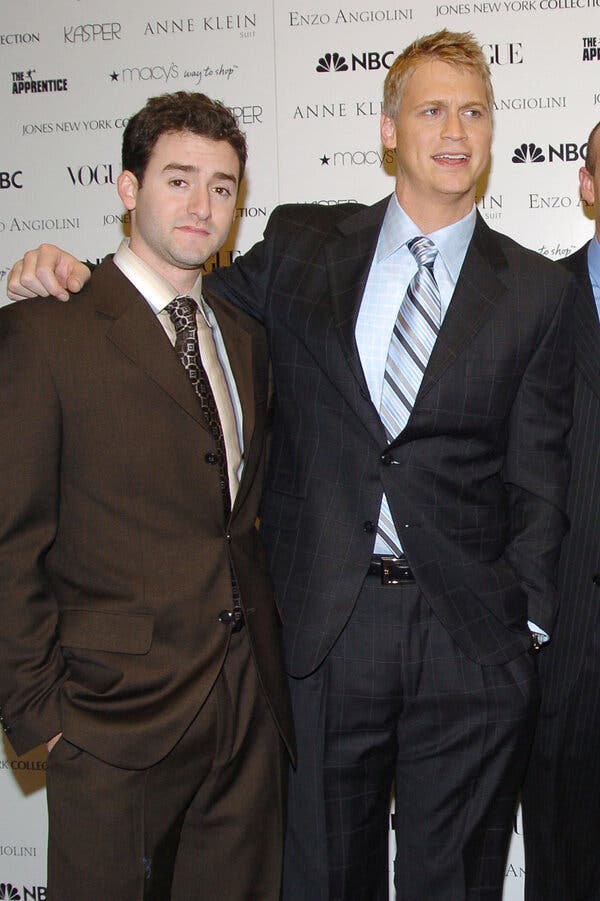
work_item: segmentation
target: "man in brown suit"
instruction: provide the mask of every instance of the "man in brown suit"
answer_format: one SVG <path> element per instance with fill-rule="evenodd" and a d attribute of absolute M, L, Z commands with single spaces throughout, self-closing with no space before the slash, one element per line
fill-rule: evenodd
<path fill-rule="evenodd" d="M 247 154 L 244 139 L 227 109 L 203 95 L 179 93 L 152 99 L 127 125 L 118 193 L 131 215 L 131 239 L 99 267 L 74 305 L 33 300 L 0 310 L 0 466 L 6 475 L 0 512 L 0 591 L 3 624 L 0 639 L 0 717 L 17 753 L 48 742 L 49 872 L 47 897 L 53 901 L 148 901 L 278 899 L 287 749 L 292 751 L 292 729 L 279 646 L 279 624 L 263 551 L 255 526 L 262 483 L 269 379 L 266 339 L 257 322 L 201 292 L 200 265 L 222 245 L 230 227 Z"/>

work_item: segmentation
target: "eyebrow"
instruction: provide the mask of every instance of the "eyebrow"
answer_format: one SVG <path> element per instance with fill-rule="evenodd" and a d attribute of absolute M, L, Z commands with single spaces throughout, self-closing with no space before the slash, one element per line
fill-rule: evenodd
<path fill-rule="evenodd" d="M 439 98 L 432 98 L 418 104 L 418 107 L 424 107 L 430 105 L 448 105 L 449 101 L 448 98 L 443 99 Z M 480 107 L 487 108 L 487 102 L 484 100 L 468 100 L 460 104 L 459 108 L 462 109 L 468 107 L 478 106 Z"/>
<path fill-rule="evenodd" d="M 163 172 L 174 171 L 189 173 L 199 172 L 199 167 L 190 164 L 186 164 L 175 162 L 167 163 L 163 168 Z M 233 184 L 237 184 L 238 178 L 232 173 L 218 171 L 211 174 L 211 178 L 215 178 L 219 180 L 226 180 L 231 181 Z"/>

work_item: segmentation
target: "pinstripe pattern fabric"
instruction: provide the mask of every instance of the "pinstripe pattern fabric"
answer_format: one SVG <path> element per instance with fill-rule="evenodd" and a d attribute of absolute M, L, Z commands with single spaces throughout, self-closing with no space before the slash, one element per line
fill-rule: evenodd
<path fill-rule="evenodd" d="M 419 267 L 409 285 L 404 299 L 400 307 L 390 342 L 385 370 L 380 409 L 380 413 L 388 441 L 392 442 L 405 426 L 411 412 L 428 362 L 440 328 L 441 310 L 440 293 L 434 276 L 433 267 L 438 250 L 428 237 L 420 236 L 408 242 L 408 248 L 415 258 Z M 397 556 L 402 553 L 386 496 L 384 494 L 378 524 L 378 534 L 390 553 Z"/>
<path fill-rule="evenodd" d="M 290 782 L 290 830 L 295 828 L 299 811 L 305 819 L 304 831 L 314 846 L 310 870 L 283 893 L 284 901 L 388 901 L 387 847 L 389 838 L 389 797 L 395 781 L 397 850 L 395 869 L 396 898 L 405 901 L 500 901 L 506 848 L 517 790 L 525 765 L 537 704 L 537 678 L 534 659 L 527 653 L 503 667 L 481 667 L 461 653 L 415 586 L 382 587 L 376 578 L 367 578 L 348 626 L 322 667 L 309 677 L 292 681 L 291 692 L 303 762 Z"/>
<path fill-rule="evenodd" d="M 369 565 L 382 498 L 385 493 L 418 582 L 442 622 L 466 652 L 487 665 L 505 662 L 530 646 L 525 615 L 551 630 L 556 594 L 552 562 L 565 529 L 564 500 L 568 463 L 563 441 L 570 414 L 570 337 L 566 315 L 571 290 L 564 270 L 490 229 L 480 217 L 407 426 L 390 447 L 377 407 L 371 400 L 356 346 L 356 320 L 389 197 L 372 207 L 293 205 L 278 208 L 271 217 L 263 241 L 229 267 L 216 271 L 203 281 L 255 314 L 267 327 L 277 392 L 269 470 L 261 513 L 261 527 L 284 620 L 283 634 L 288 672 L 301 677 L 313 671 L 327 655 L 349 618 Z M 532 523 L 524 536 L 521 524 Z"/>
<path fill-rule="evenodd" d="M 498 843 L 507 842 L 523 759 L 506 761 L 498 795 L 497 747 L 526 740 L 533 717 L 519 685 L 533 685 L 526 615 L 551 630 L 556 597 L 553 564 L 566 527 L 564 508 L 568 465 L 564 442 L 570 419 L 571 346 L 566 310 L 572 294 L 568 276 L 552 263 L 490 230 L 480 216 L 406 428 L 390 443 L 365 378 L 356 342 L 356 324 L 388 199 L 371 208 L 296 205 L 279 208 L 271 217 L 262 243 L 213 276 L 231 299 L 257 315 L 268 329 L 276 391 L 269 476 L 261 513 L 261 527 L 282 612 L 285 659 L 291 681 L 300 753 L 298 769 L 292 774 L 283 896 L 287 901 L 340 900 L 339 885 L 347 901 L 375 901 L 386 859 L 364 834 L 365 808 L 376 794 L 387 816 L 391 767 L 400 800 L 397 822 L 399 896 L 405 899 L 500 899 L 503 868 L 487 866 L 491 852 L 485 834 L 477 831 L 482 805 L 487 805 Z M 386 494 L 437 639 L 431 657 L 431 630 L 408 628 L 406 641 L 387 656 L 385 643 L 409 611 L 404 595 L 367 577 L 382 494 Z M 392 703 L 409 687 L 406 661 L 437 667 L 438 680 L 392 715 L 388 733 L 393 761 L 384 771 L 356 717 L 363 715 L 372 735 L 383 689 L 379 662 L 388 658 Z M 437 766 L 438 737 L 451 743 L 464 769 L 450 761 L 444 770 L 445 791 L 427 765 Z M 497 725 L 509 728 L 492 749 L 457 729 L 488 735 Z M 322 731 L 313 726 L 321 705 L 321 686 L 333 700 Z M 473 677 L 486 678 L 488 691 L 475 695 L 472 682 L 462 680 L 462 661 Z M 446 690 L 452 678 L 457 692 L 434 707 L 438 685 Z M 331 855 L 330 835 L 343 837 L 337 856 Z M 455 890 L 464 873 L 474 891 Z M 466 797 L 481 807 L 465 813 Z M 383 820 L 377 813 L 375 831 L 384 832 Z M 342 781 L 355 773 L 359 781 L 350 786 Z M 510 691 L 504 681 L 510 670 L 514 677 Z M 360 616 L 366 609 L 372 628 Z M 409 891 L 413 876 L 418 895 Z M 368 768 L 369 783 L 359 780 Z"/>
<path fill-rule="evenodd" d="M 600 898 L 600 862 L 597 851 L 600 844 L 600 678 L 600 467 L 598 449 L 600 434 L 600 326 L 588 272 L 587 245 L 565 260 L 563 265 L 577 276 L 578 290 L 571 312 L 575 330 L 576 356 L 573 426 L 569 438 L 572 472 L 566 509 L 572 526 L 562 545 L 558 577 L 561 606 L 548 648 L 539 653 L 539 665 L 542 693 L 542 710 L 523 794 L 526 864 L 525 898 L 529 901 L 595 901 Z"/>

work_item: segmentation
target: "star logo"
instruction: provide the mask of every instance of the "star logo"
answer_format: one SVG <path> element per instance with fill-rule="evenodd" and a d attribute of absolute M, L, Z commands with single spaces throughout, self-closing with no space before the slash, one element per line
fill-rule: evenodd
<path fill-rule="evenodd" d="M 113 71 L 110 75 L 111 81 L 115 82 L 118 81 L 119 76 L 117 72 L 115 71 Z"/>
<path fill-rule="evenodd" d="M 324 154 L 320 159 L 322 165 L 329 165 L 330 159 L 330 157 Z"/>
<path fill-rule="evenodd" d="M 32 80 L 33 76 L 36 71 L 35 69 L 31 69 L 27 71 L 26 76 L 29 80 Z"/>

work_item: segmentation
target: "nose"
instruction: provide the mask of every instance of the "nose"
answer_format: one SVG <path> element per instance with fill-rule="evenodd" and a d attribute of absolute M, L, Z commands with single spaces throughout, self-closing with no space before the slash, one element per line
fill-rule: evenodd
<path fill-rule="evenodd" d="M 202 220 L 207 220 L 210 216 L 210 194 L 207 186 L 200 185 L 196 185 L 190 193 L 188 199 L 188 212 Z"/>
<path fill-rule="evenodd" d="M 465 138 L 466 134 L 465 125 L 459 110 L 449 110 L 444 122 L 444 127 L 442 131 L 442 136 L 450 139 L 451 140 L 461 140 Z"/>

